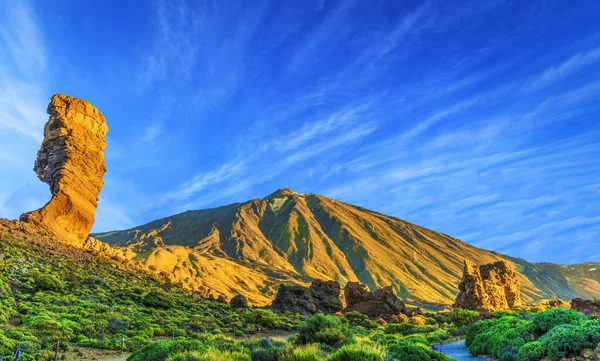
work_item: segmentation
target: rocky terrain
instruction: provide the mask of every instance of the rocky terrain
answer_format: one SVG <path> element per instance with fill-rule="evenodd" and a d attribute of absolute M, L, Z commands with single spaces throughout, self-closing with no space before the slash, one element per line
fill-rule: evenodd
<path fill-rule="evenodd" d="M 595 316 L 600 316 L 600 301 L 586 300 L 580 298 L 576 298 L 571 300 L 571 308 L 582 313 Z"/>
<path fill-rule="evenodd" d="M 269 308 L 275 310 L 286 310 L 295 313 L 299 313 L 303 315 L 311 315 L 317 313 L 331 314 L 342 311 L 342 304 L 340 300 L 340 285 L 334 281 L 328 281 L 314 280 L 309 288 L 298 285 L 280 285 L 276 296 Z"/>
<path fill-rule="evenodd" d="M 481 265 L 477 265 L 465 259 L 464 266 L 463 277 L 459 286 L 459 292 L 454 307 L 491 311 L 495 311 L 522 306 L 521 295 L 521 285 L 516 273 L 507 262 L 503 261 Z"/>
<path fill-rule="evenodd" d="M 368 316 L 372 319 L 377 319 L 381 318 L 385 320 L 390 320 L 392 316 L 397 315 L 406 311 L 406 307 L 404 303 L 399 300 L 394 293 L 391 286 L 376 289 L 374 292 L 370 292 L 366 285 L 355 282 L 349 282 L 344 289 L 346 303 L 346 307 L 343 311 L 344 313 L 353 312 L 359 312 Z"/>
<path fill-rule="evenodd" d="M 463 258 L 479 265 L 503 261 L 515 269 L 522 288 L 523 302 L 545 299 L 600 296 L 600 273 L 586 271 L 593 266 L 585 264 L 586 272 L 577 273 L 583 266 L 564 266 L 548 263 L 537 264 L 477 248 L 450 236 L 421 227 L 402 220 L 315 194 L 300 194 L 288 189 L 281 189 L 266 197 L 211 209 L 185 212 L 130 229 L 93 235 L 130 259 L 140 262 L 153 272 L 169 274 L 172 282 L 205 295 L 224 296 L 228 299 L 239 293 L 244 295 L 252 305 L 266 306 L 275 298 L 280 283 L 295 284 L 308 287 L 312 279 L 335 280 L 343 286 L 349 282 L 360 282 L 373 289 L 390 286 L 402 301 L 430 308 L 448 306 L 454 303 L 463 272 Z"/>
<path fill-rule="evenodd" d="M 50 116 L 44 128 L 44 139 L 35 162 L 34 169 L 40 180 L 49 185 L 52 198 L 43 208 L 22 215 L 20 220 L 32 223 L 47 230 L 64 242 L 80 246 L 88 236 L 94 222 L 94 213 L 97 207 L 98 196 L 103 184 L 102 178 L 106 170 L 104 162 L 104 153 L 108 128 L 103 115 L 87 101 L 56 93 L 52 98 L 47 111 Z"/>
<path fill-rule="evenodd" d="M 50 185 L 52 199 L 42 209 L 24 214 L 19 222 L 0 219 L 0 335 L 0 357 L 52 360 L 74 344 L 77 358 L 97 354 L 79 347 L 134 351 L 127 360 L 172 359 L 251 360 L 281 358 L 337 361 L 353 359 L 394 360 L 450 360 L 430 346 L 464 333 L 468 325 L 465 344 L 473 354 L 491 355 L 499 359 L 537 360 L 547 355 L 552 360 L 597 360 L 600 354 L 592 348 L 599 344 L 598 302 L 574 298 L 569 311 L 560 300 L 546 302 L 550 309 L 540 312 L 545 305 L 522 305 L 521 292 L 526 300 L 598 294 L 596 264 L 569 266 L 536 264 L 478 249 L 453 238 L 391 217 L 312 194 L 303 195 L 284 188 L 265 198 L 204 211 L 187 212 L 134 229 L 89 237 L 105 168 L 103 158 L 107 128 L 103 116 L 86 101 L 55 94 L 48 109 L 50 116 L 34 168 L 39 177 Z M 238 342 L 222 335 L 242 336 L 296 330 L 292 343 L 264 338 Z M 404 301 L 446 305 L 458 289 L 453 311 L 426 312 L 418 308 L 408 308 Z M 266 309 L 251 308 L 274 299 Z M 520 317 L 515 311 L 487 312 L 519 307 Z M 465 257 L 460 280 L 459 259 Z M 341 283 L 344 287 L 345 308 L 341 300 Z"/>

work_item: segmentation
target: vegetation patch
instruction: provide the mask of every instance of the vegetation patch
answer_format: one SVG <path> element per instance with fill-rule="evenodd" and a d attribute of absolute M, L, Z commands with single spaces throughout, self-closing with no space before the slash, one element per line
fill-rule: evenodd
<path fill-rule="evenodd" d="M 478 321 L 469 327 L 466 337 L 466 344 L 470 352 L 475 355 L 490 355 L 501 361 L 538 361 L 546 357 L 553 361 L 557 361 L 569 357 L 578 357 L 583 349 L 596 349 L 600 341 L 600 320 L 589 317 L 576 311 L 563 308 L 555 308 L 530 315 L 525 312 L 517 314 L 497 313 L 495 318 Z"/>

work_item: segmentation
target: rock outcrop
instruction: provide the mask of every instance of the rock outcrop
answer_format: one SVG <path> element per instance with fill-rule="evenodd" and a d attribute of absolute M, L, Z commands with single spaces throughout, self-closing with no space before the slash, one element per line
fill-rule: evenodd
<path fill-rule="evenodd" d="M 87 101 L 57 93 L 52 98 L 47 110 L 50 117 L 44 128 L 44 139 L 35 162 L 34 169 L 40 180 L 48 184 L 52 195 L 51 199 L 43 208 L 22 215 L 20 220 L 40 226 L 51 233 L 63 242 L 80 246 L 88 236 L 94 222 L 94 214 L 97 207 L 97 199 L 103 184 L 103 176 L 106 171 L 104 160 L 104 153 L 108 128 L 103 115 Z"/>
<path fill-rule="evenodd" d="M 575 298 L 571 300 L 571 308 L 579 312 L 589 315 L 600 316 L 600 301 L 585 300 L 580 298 Z"/>
<path fill-rule="evenodd" d="M 356 311 L 364 314 L 373 319 L 377 319 L 382 318 L 388 321 L 392 316 L 405 312 L 406 308 L 403 302 L 396 297 L 391 286 L 376 289 L 372 294 L 366 285 L 356 282 L 349 282 L 344 289 L 346 303 L 346 307 L 343 311 L 343 313 Z"/>
<path fill-rule="evenodd" d="M 459 287 L 459 292 L 453 307 L 461 307 L 459 308 L 493 311 L 520 306 L 522 303 L 520 290 L 521 288 L 520 283 L 515 272 L 506 261 L 500 261 L 493 263 L 482 265 L 477 265 L 465 259 L 464 266 L 463 277 Z"/>
<path fill-rule="evenodd" d="M 230 300 L 230 306 L 234 308 L 248 308 L 248 302 L 246 298 L 242 295 L 239 294 L 235 296 Z"/>
<path fill-rule="evenodd" d="M 334 281 L 328 281 L 314 280 L 309 288 L 297 285 L 286 286 L 282 284 L 279 288 L 276 296 L 270 308 L 276 310 L 284 310 L 305 315 L 311 315 L 317 313 L 329 314 L 338 312 L 342 310 L 342 304 L 340 300 L 340 294 L 341 290 L 339 284 Z"/>

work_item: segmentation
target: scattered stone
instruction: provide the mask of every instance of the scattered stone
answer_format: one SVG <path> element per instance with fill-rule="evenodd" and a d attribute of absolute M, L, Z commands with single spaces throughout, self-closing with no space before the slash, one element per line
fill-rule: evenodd
<path fill-rule="evenodd" d="M 600 316 L 600 301 L 585 300 L 580 298 L 575 298 L 571 300 L 571 307 L 572 309 L 585 314 L 590 315 L 596 316 Z"/>
<path fill-rule="evenodd" d="M 586 359 L 593 360 L 600 360 L 600 357 L 598 357 L 598 354 L 596 354 L 595 350 L 589 348 L 585 348 L 580 351 L 580 356 Z"/>
<path fill-rule="evenodd" d="M 463 278 L 459 286 L 459 292 L 453 307 L 478 310 L 493 311 L 515 307 L 522 305 L 520 293 L 521 286 L 516 274 L 507 262 L 503 261 L 482 265 L 477 265 L 465 259 L 464 266 Z"/>
<path fill-rule="evenodd" d="M 342 312 L 344 313 L 356 311 L 362 313 L 375 320 L 381 318 L 388 321 L 395 315 L 406 312 L 406 308 L 403 302 L 396 297 L 391 286 L 376 289 L 372 294 L 366 285 L 356 282 L 349 282 L 344 289 L 346 303 L 346 307 Z"/>
<path fill-rule="evenodd" d="M 38 210 L 21 215 L 21 220 L 38 226 L 47 230 L 64 243 L 80 246 L 88 236 L 94 222 L 94 213 L 97 207 L 97 199 L 103 184 L 103 176 L 106 171 L 104 160 L 104 153 L 108 128 L 103 115 L 87 101 L 57 93 L 52 98 L 47 110 L 50 117 L 44 128 L 44 139 L 35 162 L 34 169 L 40 180 L 48 184 L 53 197 L 45 206 Z"/>
<path fill-rule="evenodd" d="M 248 305 L 247 298 L 242 295 L 238 294 L 231 299 L 229 303 L 231 307 L 236 308 L 246 308 L 250 307 Z"/>
<path fill-rule="evenodd" d="M 342 304 L 340 300 L 340 294 L 341 290 L 339 284 L 334 281 L 328 281 L 314 280 L 309 288 L 297 285 L 293 285 L 287 286 L 282 284 L 279 288 L 276 296 L 269 308 L 276 310 L 286 310 L 295 313 L 299 313 L 303 315 L 311 315 L 317 313 L 329 314 L 338 312 L 342 310 Z"/>

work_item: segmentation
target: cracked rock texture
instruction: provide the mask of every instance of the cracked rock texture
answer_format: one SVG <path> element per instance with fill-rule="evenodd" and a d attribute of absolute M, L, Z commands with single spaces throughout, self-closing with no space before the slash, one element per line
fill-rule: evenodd
<path fill-rule="evenodd" d="M 329 314 L 338 312 L 342 310 L 342 304 L 340 300 L 340 294 L 341 290 L 339 284 L 335 281 L 330 281 L 314 280 L 309 288 L 298 285 L 280 285 L 278 292 L 270 308 L 276 310 L 284 310 L 305 315 L 311 315 L 317 313 Z"/>
<path fill-rule="evenodd" d="M 500 261 L 493 263 L 481 265 L 465 260 L 464 265 L 463 277 L 459 286 L 459 290 L 454 307 L 482 310 L 493 311 L 515 307 L 522 305 L 521 296 L 521 285 L 516 273 L 506 261 Z"/>
<path fill-rule="evenodd" d="M 106 168 L 104 162 L 104 153 L 108 129 L 105 118 L 94 106 L 84 100 L 56 93 L 52 98 L 47 110 L 50 117 L 44 128 L 44 139 L 33 167 L 40 180 L 49 185 L 52 197 L 48 203 L 40 209 L 21 215 L 21 220 L 40 226 L 65 243 L 81 246 L 88 236 L 94 222 L 94 215 Z"/>
<path fill-rule="evenodd" d="M 344 291 L 346 302 L 346 307 L 342 312 L 344 313 L 356 311 L 364 314 L 368 316 L 372 319 L 382 318 L 388 321 L 394 315 L 405 313 L 406 309 L 405 304 L 396 297 L 391 286 L 377 288 L 372 294 L 368 289 L 367 285 L 356 282 L 350 282 L 345 286 Z"/>

